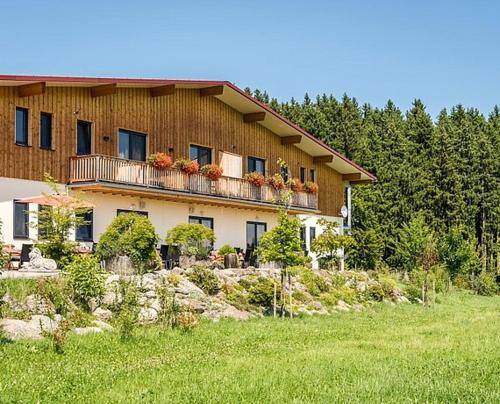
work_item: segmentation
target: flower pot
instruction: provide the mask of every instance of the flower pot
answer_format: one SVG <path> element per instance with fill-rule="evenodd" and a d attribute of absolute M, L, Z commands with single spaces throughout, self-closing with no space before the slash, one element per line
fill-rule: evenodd
<path fill-rule="evenodd" d="M 238 255 L 234 253 L 232 253 L 224 256 L 224 266 L 226 269 L 233 268 L 237 268 L 238 266 Z"/>

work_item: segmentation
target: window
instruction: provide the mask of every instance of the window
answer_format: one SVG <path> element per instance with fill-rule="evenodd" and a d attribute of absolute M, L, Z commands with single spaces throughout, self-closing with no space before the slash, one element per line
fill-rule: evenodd
<path fill-rule="evenodd" d="M 79 121 L 77 123 L 77 155 L 87 155 L 91 154 L 92 145 L 91 136 L 91 122 Z"/>
<path fill-rule="evenodd" d="M 304 167 L 300 167 L 300 181 L 304 183 L 306 180 L 306 169 Z"/>
<path fill-rule="evenodd" d="M 288 181 L 289 177 L 289 172 L 288 167 L 284 167 L 286 166 L 280 168 L 281 175 L 285 181 L 285 182 Z"/>
<path fill-rule="evenodd" d="M 258 245 L 259 241 L 262 236 L 267 230 L 267 224 L 258 222 L 247 222 L 246 236 L 247 240 L 247 249 L 255 249 Z"/>
<path fill-rule="evenodd" d="M 52 149 L 52 114 L 43 112 L 40 115 L 40 148 L 45 149 Z"/>
<path fill-rule="evenodd" d="M 29 238 L 29 211 L 28 213 L 29 205 L 26 203 L 22 203 L 14 201 L 14 238 Z"/>
<path fill-rule="evenodd" d="M 140 161 L 145 161 L 146 157 L 146 135 L 144 134 L 121 129 L 119 131 L 119 157 L 121 158 Z"/>
<path fill-rule="evenodd" d="M 121 214 L 133 213 L 147 217 L 148 217 L 148 212 L 144 211 L 131 210 L 123 209 L 117 209 L 117 216 Z"/>
<path fill-rule="evenodd" d="M 45 205 L 38 205 L 38 228 L 37 226 L 38 234 L 38 239 L 42 239 L 46 238 L 49 233 L 51 225 L 50 220 L 49 214 L 52 208 L 51 206 Z"/>
<path fill-rule="evenodd" d="M 19 107 L 16 107 L 15 131 L 15 140 L 16 144 L 21 145 L 28 146 L 28 109 Z"/>
<path fill-rule="evenodd" d="M 75 237 L 76 241 L 93 241 L 93 210 L 89 209 L 91 210 L 86 210 L 79 212 L 76 214 L 78 218 L 85 221 L 77 227 Z"/>
<path fill-rule="evenodd" d="M 316 227 L 310 227 L 309 230 L 309 246 L 311 247 L 313 241 L 315 240 L 316 236 Z"/>
<path fill-rule="evenodd" d="M 213 163 L 212 162 L 212 149 L 205 147 L 193 145 L 190 145 L 190 152 L 189 150 L 191 160 L 196 160 L 200 166 Z"/>
<path fill-rule="evenodd" d="M 189 223 L 192 224 L 200 224 L 205 226 L 213 230 L 214 226 L 214 223 L 213 218 L 206 217 L 190 216 L 189 217 Z"/>
<path fill-rule="evenodd" d="M 311 181 L 315 182 L 316 180 L 316 174 L 315 169 L 310 169 L 310 181 Z"/>
<path fill-rule="evenodd" d="M 304 226 L 300 228 L 300 237 L 302 244 L 302 249 L 303 251 L 307 251 L 306 240 L 306 227 Z"/>
<path fill-rule="evenodd" d="M 265 175 L 265 160 L 258 158 L 252 157 L 248 157 L 248 172 L 257 172 L 263 175 Z"/>

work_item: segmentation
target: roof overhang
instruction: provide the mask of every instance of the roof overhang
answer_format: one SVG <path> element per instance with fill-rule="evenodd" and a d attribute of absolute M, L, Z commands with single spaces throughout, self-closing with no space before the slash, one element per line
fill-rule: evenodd
<path fill-rule="evenodd" d="M 195 89 L 207 89 L 211 87 L 223 87 L 223 91 L 215 91 L 205 90 L 205 94 L 212 95 L 242 114 L 260 118 L 251 120 L 263 126 L 282 138 L 294 136 L 293 145 L 320 161 L 343 175 L 359 174 L 359 179 L 350 181 L 362 183 L 376 181 L 376 177 L 343 155 L 279 114 L 266 105 L 257 100 L 233 84 L 227 81 L 189 80 L 143 79 L 119 78 L 67 77 L 45 76 L 0 75 L 0 86 L 11 86 L 18 87 L 38 83 L 44 83 L 44 87 L 74 87 L 95 88 L 100 86 L 111 85 L 117 88 L 146 88 L 151 89 L 159 87 L 172 86 L 176 88 Z M 331 156 L 331 159 L 325 159 L 324 156 Z M 161 92 L 170 93 L 162 89 Z M 262 120 L 262 112 L 265 114 Z"/>

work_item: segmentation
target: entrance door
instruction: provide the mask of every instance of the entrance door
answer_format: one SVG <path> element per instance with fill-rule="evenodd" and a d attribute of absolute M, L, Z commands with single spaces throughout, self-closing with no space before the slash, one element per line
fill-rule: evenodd
<path fill-rule="evenodd" d="M 266 232 L 267 228 L 267 224 L 259 222 L 247 222 L 246 237 L 247 235 L 247 249 L 251 249 L 254 250 L 258 245 L 260 239 L 262 235 Z"/>
<path fill-rule="evenodd" d="M 90 155 L 92 151 L 91 152 L 92 147 L 91 140 L 91 123 L 84 121 L 77 121 L 77 155 Z"/>

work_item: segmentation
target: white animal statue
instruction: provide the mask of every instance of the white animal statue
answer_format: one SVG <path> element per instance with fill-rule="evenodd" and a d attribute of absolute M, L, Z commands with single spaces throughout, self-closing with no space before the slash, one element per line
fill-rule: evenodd
<path fill-rule="evenodd" d="M 37 248 L 33 248 L 29 255 L 29 262 L 23 263 L 21 271 L 26 271 L 41 272 L 48 271 L 53 271 L 57 270 L 57 265 L 54 260 L 42 257 L 41 251 Z"/>

